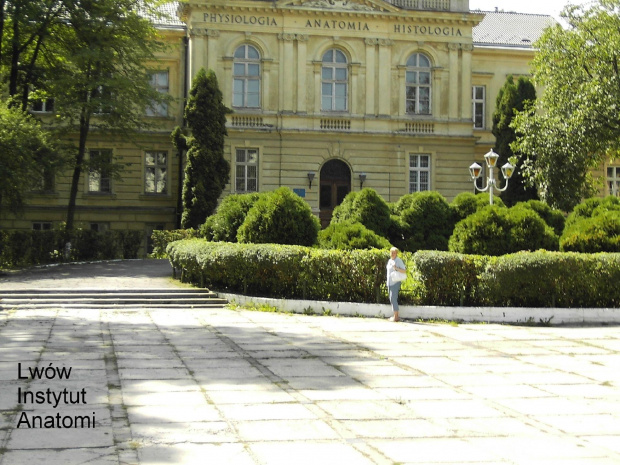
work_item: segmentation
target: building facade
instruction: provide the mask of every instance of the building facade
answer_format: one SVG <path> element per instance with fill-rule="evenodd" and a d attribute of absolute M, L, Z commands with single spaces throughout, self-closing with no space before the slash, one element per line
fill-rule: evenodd
<path fill-rule="evenodd" d="M 140 144 L 92 136 L 89 148 L 90 156 L 112 156 L 127 163 L 121 182 L 104 178 L 106 173 L 85 173 L 75 223 L 87 229 L 143 229 L 146 237 L 153 228 L 176 228 L 179 211 L 179 189 L 183 163 L 170 142 L 170 130 L 182 123 L 183 101 L 194 75 L 202 68 L 215 70 L 226 105 L 235 111 L 228 118 L 228 134 L 225 152 L 231 164 L 231 176 L 225 194 L 272 190 L 286 185 L 303 197 L 325 225 L 346 194 L 369 186 L 390 203 L 408 193 L 435 189 L 450 200 L 463 191 L 473 191 L 467 168 L 475 161 L 481 163 L 486 152 L 494 145 L 491 122 L 496 97 L 508 75 L 527 75 L 534 52 L 532 44 L 553 20 L 549 16 L 470 11 L 468 0 L 191 0 L 181 5 L 168 5 L 177 17 L 159 26 L 172 48 L 157 62 L 152 84 L 175 97 L 177 103 L 153 110 L 148 116 L 159 123 L 159 128 L 148 134 Z M 58 176 L 53 187 L 33 194 L 22 217 L 4 216 L 0 222 L 2 228 L 48 228 L 64 220 L 69 179 Z M 612 168 L 615 182 L 620 182 L 620 169 Z M 45 108 L 38 108 L 45 118 Z"/>

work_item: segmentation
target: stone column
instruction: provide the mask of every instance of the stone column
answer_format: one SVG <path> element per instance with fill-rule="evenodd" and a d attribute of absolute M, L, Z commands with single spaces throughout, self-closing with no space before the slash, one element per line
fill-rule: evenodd
<path fill-rule="evenodd" d="M 389 116 L 391 113 L 390 109 L 391 105 L 391 89 L 392 85 L 391 66 L 391 48 L 393 41 L 389 39 L 379 39 L 379 63 L 378 68 L 379 72 L 378 107 L 378 111 L 379 115 L 384 115 Z"/>
<path fill-rule="evenodd" d="M 306 34 L 296 34 L 297 42 L 297 106 L 296 111 L 299 113 L 307 113 L 307 43 L 310 37 Z"/>
<path fill-rule="evenodd" d="M 365 39 L 366 49 L 366 71 L 365 94 L 365 114 L 370 115 L 376 115 L 375 98 L 376 78 L 376 66 L 375 62 L 376 52 L 376 47 L 378 44 L 378 39 L 367 38 Z"/>
<path fill-rule="evenodd" d="M 188 81 L 190 86 L 193 81 L 193 78 L 202 66 L 204 68 L 206 61 L 206 41 L 207 29 L 203 28 L 196 28 L 192 27 L 189 31 L 189 49 L 190 53 L 189 66 L 189 77 Z"/>
<path fill-rule="evenodd" d="M 472 99 L 471 101 L 472 93 L 472 57 L 473 45 L 469 44 L 465 44 L 461 46 L 462 50 L 462 95 L 461 93 L 462 101 L 462 116 L 463 120 L 472 120 Z"/>
<path fill-rule="evenodd" d="M 206 29 L 207 45 L 207 69 L 216 70 L 217 68 L 218 53 L 217 52 L 218 41 L 220 36 L 220 30 Z"/>
<path fill-rule="evenodd" d="M 458 98 L 459 94 L 459 71 L 458 54 L 459 44 L 454 44 L 448 44 L 449 54 L 449 110 L 448 115 L 450 119 L 454 119 L 458 118 L 458 110 L 459 102 Z"/>
<path fill-rule="evenodd" d="M 280 33 L 277 38 L 283 42 L 283 50 L 282 59 L 280 62 L 281 85 L 280 100 L 280 104 L 279 106 L 282 111 L 287 111 L 292 112 L 294 108 L 295 98 L 293 84 L 295 80 L 293 74 L 295 69 L 294 62 L 294 45 L 295 35 L 288 33 Z"/>

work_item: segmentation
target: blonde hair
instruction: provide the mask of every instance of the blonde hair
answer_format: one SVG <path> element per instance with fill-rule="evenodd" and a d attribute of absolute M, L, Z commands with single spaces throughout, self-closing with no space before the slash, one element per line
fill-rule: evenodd
<path fill-rule="evenodd" d="M 395 251 L 398 252 L 399 252 L 398 248 L 394 247 L 393 246 L 390 250 L 390 253 Z"/>

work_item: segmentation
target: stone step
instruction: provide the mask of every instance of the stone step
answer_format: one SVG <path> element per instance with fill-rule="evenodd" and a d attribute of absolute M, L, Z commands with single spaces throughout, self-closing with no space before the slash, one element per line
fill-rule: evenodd
<path fill-rule="evenodd" d="M 134 290 L 120 289 L 106 290 L 92 289 L 32 289 L 28 290 L 18 289 L 0 290 L 0 309 L 23 308 L 179 308 L 217 308 L 226 305 L 227 301 L 218 297 L 215 293 L 207 290 L 199 289 L 138 289 Z"/>

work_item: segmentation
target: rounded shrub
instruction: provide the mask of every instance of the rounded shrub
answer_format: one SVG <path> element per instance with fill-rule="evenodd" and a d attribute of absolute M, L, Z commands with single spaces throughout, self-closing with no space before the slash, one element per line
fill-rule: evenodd
<path fill-rule="evenodd" d="M 483 193 L 475 194 L 471 192 L 463 192 L 456 196 L 450 205 L 455 223 L 484 208 L 490 205 L 489 194 Z M 494 204 L 500 207 L 504 207 L 505 205 L 501 198 L 498 197 L 494 197 Z"/>
<path fill-rule="evenodd" d="M 452 215 L 449 205 L 444 197 L 437 192 L 428 191 L 404 196 L 408 198 L 399 202 L 400 206 L 396 207 L 401 211 L 400 215 L 405 244 L 404 249 L 411 252 L 423 249 L 430 250 L 447 250 L 449 238 L 453 229 Z"/>
<path fill-rule="evenodd" d="M 387 237 L 390 221 L 390 208 L 383 198 L 374 190 L 369 188 L 365 188 L 358 192 L 352 192 L 348 194 L 340 205 L 334 209 L 332 217 L 331 224 L 337 224 L 347 222 L 356 222 L 360 223 L 377 234 L 384 237 Z"/>
<path fill-rule="evenodd" d="M 331 224 L 326 229 L 319 232 L 318 241 L 319 248 L 327 249 L 352 250 L 355 249 L 372 249 L 370 248 L 383 249 L 390 248 L 391 245 L 389 241 L 370 230 L 360 223 L 345 222 L 343 223 Z"/>
<path fill-rule="evenodd" d="M 568 226 L 560 238 L 560 250 L 567 251 L 587 253 L 608 252 L 620 252 L 620 210 L 607 210 L 588 218 L 582 218 Z"/>
<path fill-rule="evenodd" d="M 509 209 L 496 206 L 489 206 L 458 222 L 449 241 L 449 251 L 468 254 L 491 255 L 502 255 L 523 250 L 536 250 L 540 249 L 557 250 L 557 237 L 552 230 L 534 211 L 523 208 L 513 208 Z"/>
<path fill-rule="evenodd" d="M 564 230 L 565 222 L 565 215 L 559 210 L 553 209 L 542 201 L 536 200 L 528 200 L 530 201 L 516 203 L 515 207 L 530 209 L 538 214 L 545 222 L 549 226 L 553 229 L 556 235 L 560 236 Z"/>
<path fill-rule="evenodd" d="M 200 228 L 199 236 L 205 238 L 210 241 L 215 241 L 236 242 L 238 229 L 243 223 L 248 212 L 260 197 L 262 194 L 254 193 L 247 194 L 238 194 L 230 195 L 224 198 L 218 208 L 215 214 L 208 217 L 206 221 Z"/>
<path fill-rule="evenodd" d="M 309 205 L 302 198 L 295 194 L 287 187 L 282 187 L 270 193 L 262 195 L 254 204 L 248 213 L 243 223 L 239 228 L 237 234 L 237 241 L 243 243 L 270 243 L 312 246 L 316 243 L 320 224 L 318 218 L 313 214 Z"/>
<path fill-rule="evenodd" d="M 566 228 L 570 227 L 581 220 L 593 217 L 608 211 L 620 210 L 620 198 L 613 196 L 609 196 L 604 198 L 592 198 L 584 200 L 583 202 L 576 206 L 566 220 Z"/>

